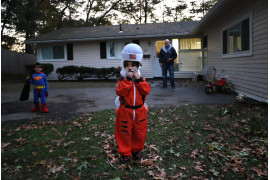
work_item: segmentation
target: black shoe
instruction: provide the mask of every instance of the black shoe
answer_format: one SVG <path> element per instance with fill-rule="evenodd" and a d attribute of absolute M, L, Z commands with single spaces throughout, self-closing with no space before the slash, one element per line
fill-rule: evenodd
<path fill-rule="evenodd" d="M 162 86 L 161 89 L 163 89 L 167 88 L 167 86 Z"/>
<path fill-rule="evenodd" d="M 130 162 L 130 156 L 123 156 L 122 161 L 121 159 L 121 164 L 124 165 L 128 165 Z"/>
<path fill-rule="evenodd" d="M 143 159 L 141 154 L 138 152 L 134 152 L 136 153 L 132 153 L 132 156 L 134 160 L 139 160 L 139 161 Z"/>
<path fill-rule="evenodd" d="M 172 86 L 172 89 L 175 89 L 175 86 Z"/>

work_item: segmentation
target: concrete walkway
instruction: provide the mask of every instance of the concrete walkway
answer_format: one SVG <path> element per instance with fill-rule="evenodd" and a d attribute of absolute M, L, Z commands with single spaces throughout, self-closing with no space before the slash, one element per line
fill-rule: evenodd
<path fill-rule="evenodd" d="M 115 90 L 116 86 L 113 87 L 103 88 L 87 88 L 79 89 L 81 88 L 65 89 L 50 89 L 49 96 L 47 100 L 47 106 L 50 112 L 45 114 L 40 112 L 34 113 L 28 112 L 33 106 L 33 98 L 31 92 L 29 101 L 22 102 L 18 101 L 21 91 L 16 92 L 14 91 L 7 93 L 1 93 L 1 123 L 14 122 L 18 122 L 41 119 L 55 119 L 70 120 L 72 117 L 91 112 L 107 109 L 114 109 L 114 101 L 116 97 Z M 215 93 L 211 95 L 206 95 L 204 91 L 205 86 L 205 82 L 200 82 L 196 84 L 185 81 L 176 82 L 176 89 L 172 89 L 169 85 L 166 89 L 161 88 L 161 80 L 157 81 L 150 81 L 151 87 L 151 92 L 147 97 L 146 103 L 147 103 L 150 109 L 152 108 L 168 106 L 172 105 L 177 106 L 188 104 L 227 104 L 234 103 L 236 94 L 235 93 L 229 94 L 225 94 Z"/>

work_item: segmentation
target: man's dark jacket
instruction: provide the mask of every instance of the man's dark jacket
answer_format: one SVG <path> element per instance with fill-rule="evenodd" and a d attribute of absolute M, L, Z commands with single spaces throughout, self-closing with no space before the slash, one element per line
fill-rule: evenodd
<path fill-rule="evenodd" d="M 168 65 L 172 65 L 174 64 L 174 60 L 177 58 L 177 54 L 174 48 L 170 45 L 170 47 L 168 51 L 167 52 L 165 46 L 162 47 L 160 51 L 159 58 L 159 63 L 167 64 Z M 172 58 L 172 60 L 168 62 L 167 63 L 167 59 L 170 59 L 168 58 Z"/>

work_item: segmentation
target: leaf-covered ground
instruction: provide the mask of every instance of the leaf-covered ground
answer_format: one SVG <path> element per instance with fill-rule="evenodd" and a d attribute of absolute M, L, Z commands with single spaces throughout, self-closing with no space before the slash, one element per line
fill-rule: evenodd
<path fill-rule="evenodd" d="M 10 124 L 2 124 L 2 152 L 1 171 L 2 179 L 104 179 L 230 179 L 267 179 L 268 169 L 267 105 L 257 104 L 237 104 L 233 105 L 190 105 L 178 107 L 170 107 L 148 110 L 148 133 L 143 154 L 144 160 L 140 162 L 133 161 L 129 166 L 124 167 L 119 164 L 120 157 L 117 151 L 117 145 L 114 139 L 114 130 L 115 114 L 113 110 L 108 110 L 84 115 L 69 122 L 45 120 L 18 125 Z"/>

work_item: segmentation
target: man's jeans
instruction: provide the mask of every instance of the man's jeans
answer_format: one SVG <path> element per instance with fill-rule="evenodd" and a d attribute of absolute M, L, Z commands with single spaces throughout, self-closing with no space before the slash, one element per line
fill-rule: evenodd
<path fill-rule="evenodd" d="M 172 87 L 175 87 L 174 78 L 174 65 L 172 64 L 173 65 L 162 64 L 162 71 L 163 83 L 163 87 L 166 87 L 167 85 L 167 70 L 169 70 L 170 78 L 170 83 Z"/>

